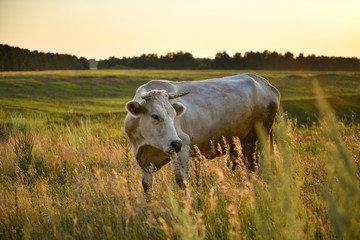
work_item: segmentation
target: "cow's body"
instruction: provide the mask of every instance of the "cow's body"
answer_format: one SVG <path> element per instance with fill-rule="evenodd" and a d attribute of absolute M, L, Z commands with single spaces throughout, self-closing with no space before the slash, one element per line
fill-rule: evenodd
<path fill-rule="evenodd" d="M 153 171 L 157 170 L 170 161 L 170 151 L 166 152 L 166 146 L 162 147 L 156 142 L 163 141 L 163 136 L 173 138 L 166 140 L 169 144 L 173 141 L 181 139 L 182 148 L 177 154 L 183 168 L 179 174 L 174 168 L 177 181 L 180 185 L 184 174 L 187 179 L 189 150 L 193 144 L 198 146 L 202 154 L 209 158 L 216 157 L 210 142 L 222 142 L 223 135 L 230 142 L 235 135 L 240 139 L 245 157 L 251 162 L 251 168 L 254 168 L 253 154 L 255 150 L 255 143 L 257 139 L 254 128 L 256 122 L 261 122 L 270 135 L 280 100 L 279 92 L 264 79 L 252 74 L 243 74 L 234 76 L 200 81 L 174 82 L 159 80 L 150 82 L 141 86 L 137 91 L 134 100 L 143 106 L 144 113 L 136 115 L 129 113 L 125 120 L 125 134 L 136 155 L 137 160 L 145 175 L 145 183 Z M 146 135 L 141 124 L 141 116 L 150 115 L 160 107 L 166 109 L 162 113 L 172 116 L 164 128 L 172 133 L 169 136 L 152 134 L 159 139 L 147 139 L 138 135 Z M 152 90 L 164 90 L 168 93 L 190 92 L 188 95 L 174 99 L 168 100 L 157 94 L 149 98 L 155 101 L 145 100 L 143 96 L 154 91 Z M 176 116 L 169 107 L 175 102 L 179 104 L 174 107 L 184 106 L 186 110 L 183 114 Z M 147 120 L 145 130 L 150 131 L 151 124 Z M 176 132 L 172 132 L 171 121 Z M 146 182 L 144 187 L 147 191 Z M 151 188 L 151 184 L 147 187 Z"/>

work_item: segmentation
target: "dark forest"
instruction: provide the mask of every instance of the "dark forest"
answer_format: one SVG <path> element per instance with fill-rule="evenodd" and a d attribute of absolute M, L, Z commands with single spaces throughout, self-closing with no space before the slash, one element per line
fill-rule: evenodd
<path fill-rule="evenodd" d="M 19 71 L 54 70 L 76 70 L 89 69 L 89 63 L 87 59 L 83 57 L 79 58 L 75 56 L 66 54 L 50 53 L 46 53 L 35 51 L 31 51 L 17 47 L 13 47 L 6 45 L 0 44 L 0 71 Z"/>
<path fill-rule="evenodd" d="M 243 54 L 238 52 L 231 56 L 225 51 L 217 53 L 213 59 L 209 58 L 194 58 L 191 53 L 181 51 L 164 55 L 150 54 L 144 54 L 140 56 L 119 58 L 113 57 L 104 60 L 100 60 L 98 64 L 98 69 L 243 69 L 266 70 L 305 70 L 336 71 L 360 71 L 360 60 L 357 58 L 318 56 L 313 54 L 306 56 L 299 54 L 296 58 L 292 52 L 281 53 L 266 51 L 260 52 L 246 52 Z M 89 69 L 89 63 L 88 59 L 67 54 L 49 53 L 38 52 L 2 44 L 0 44 L 0 71 L 22 71 L 45 70 L 76 70 Z"/>
<path fill-rule="evenodd" d="M 191 53 L 181 51 L 176 53 L 169 53 L 165 55 L 158 56 L 157 54 L 144 54 L 138 57 L 124 57 L 120 59 L 115 57 L 111 57 L 105 60 L 101 60 L 98 65 L 98 69 L 120 69 L 124 68 L 145 69 L 245 69 L 268 70 L 313 70 L 336 71 L 356 71 L 360 70 L 360 60 L 357 58 L 333 57 L 311 55 L 307 56 L 300 54 L 296 58 L 293 53 L 287 52 L 284 54 L 266 51 L 262 52 L 247 52 L 243 54 L 239 53 L 234 54 L 232 57 L 225 52 L 218 52 L 214 59 L 206 58 L 194 58 Z"/>

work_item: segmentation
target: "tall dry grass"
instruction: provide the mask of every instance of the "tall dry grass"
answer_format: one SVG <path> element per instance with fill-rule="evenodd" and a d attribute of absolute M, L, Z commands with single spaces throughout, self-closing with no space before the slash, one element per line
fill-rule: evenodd
<path fill-rule="evenodd" d="M 298 127 L 295 120 L 287 118 L 285 114 L 280 114 L 275 127 L 275 155 L 270 155 L 265 149 L 260 155 L 260 165 L 255 173 L 250 172 L 241 164 L 234 172 L 227 167 L 227 155 L 209 161 L 201 155 L 190 160 L 190 198 L 185 198 L 175 182 L 170 165 L 166 166 L 155 175 L 152 203 L 146 203 L 142 190 L 140 170 L 124 137 L 120 136 L 122 120 L 113 115 L 105 121 L 80 120 L 78 124 L 69 124 L 65 127 L 54 125 L 45 118 L 10 116 L 1 120 L 5 130 L 1 134 L 9 134 L 0 138 L 0 238 L 5 239 L 21 238 L 74 239 L 225 239 L 359 239 L 360 219 L 359 187 L 360 125 L 345 125 L 337 121 L 325 103 L 320 103 L 324 118 L 316 125 Z M 24 150 L 16 146 L 28 146 L 32 143 L 31 154 L 27 155 L 27 168 L 21 166 L 22 156 L 30 149 Z M 240 143 L 236 140 L 237 147 L 240 152 Z"/>

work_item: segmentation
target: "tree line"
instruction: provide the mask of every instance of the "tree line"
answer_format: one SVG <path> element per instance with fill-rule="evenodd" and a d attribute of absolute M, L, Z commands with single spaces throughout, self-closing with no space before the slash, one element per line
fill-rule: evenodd
<path fill-rule="evenodd" d="M 75 56 L 66 54 L 50 53 L 45 53 L 37 51 L 31 51 L 17 47 L 13 47 L 8 45 L 0 44 L 0 71 L 17 71 L 40 70 L 72 70 L 89 69 L 89 63 L 87 59 L 83 57 L 79 58 Z"/>
<path fill-rule="evenodd" d="M 290 51 L 283 54 L 266 50 L 262 52 L 256 52 L 250 51 L 243 54 L 238 52 L 231 56 L 225 51 L 217 53 L 213 59 L 209 58 L 194 58 L 191 53 L 181 51 L 164 55 L 150 54 L 142 54 L 141 56 L 117 58 L 113 57 L 98 61 L 98 69 L 121 69 L 125 68 L 142 69 L 247 69 L 270 70 L 304 70 L 349 71 L 360 71 L 360 60 L 357 58 L 335 57 L 308 55 L 300 54 L 296 57 Z M 45 53 L 37 51 L 31 51 L 17 47 L 13 47 L 8 45 L 0 44 L 0 71 L 46 70 L 56 70 L 89 69 L 89 61 L 83 57 L 77 57 L 69 54 Z"/>
<path fill-rule="evenodd" d="M 312 55 L 304 56 L 304 54 L 300 54 L 296 57 L 290 51 L 283 54 L 266 50 L 262 52 L 255 52 L 235 53 L 232 57 L 225 51 L 217 53 L 214 59 L 206 58 L 194 58 L 192 54 L 187 52 L 183 52 L 169 53 L 165 55 L 158 56 L 157 54 L 144 54 L 140 56 L 132 57 L 125 57 L 121 58 L 111 57 L 105 60 L 100 60 L 98 64 L 98 69 L 120 69 L 124 68 L 145 69 L 248 69 L 271 70 L 309 70 L 354 71 L 360 70 L 360 60 L 356 58 L 318 56 Z"/>

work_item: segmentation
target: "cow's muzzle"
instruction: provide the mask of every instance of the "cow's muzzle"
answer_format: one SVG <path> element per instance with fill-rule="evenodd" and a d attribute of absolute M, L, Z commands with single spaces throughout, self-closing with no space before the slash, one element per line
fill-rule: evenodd
<path fill-rule="evenodd" d="M 176 141 L 172 141 L 170 145 L 172 147 L 175 152 L 180 152 L 182 147 L 182 142 L 178 140 L 174 140 Z"/>

